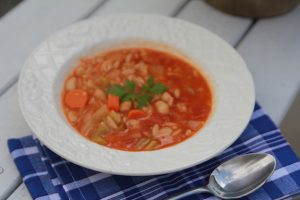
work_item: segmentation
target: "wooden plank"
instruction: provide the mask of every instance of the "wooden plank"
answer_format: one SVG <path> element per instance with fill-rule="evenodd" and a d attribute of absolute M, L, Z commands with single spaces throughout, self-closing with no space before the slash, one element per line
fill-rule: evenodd
<path fill-rule="evenodd" d="M 151 13 L 167 15 L 171 15 L 178 9 L 187 1 L 185 0 L 150 0 L 152 1 L 146 0 L 111 0 L 104 4 L 102 8 L 97 11 L 94 15 L 100 15 L 118 13 Z"/>
<path fill-rule="evenodd" d="M 193 0 L 179 13 L 178 17 L 185 20 L 192 22 L 201 26 L 213 32 L 218 35 L 229 43 L 234 46 L 250 25 L 252 20 L 248 18 L 243 18 L 226 14 L 219 11 L 210 6 L 201 0 Z"/>
<path fill-rule="evenodd" d="M 31 133 L 31 131 L 24 120 L 18 105 L 17 90 L 16 85 L 6 93 L 0 99 L 0 132 L 1 136 L 0 145 L 0 165 L 3 169 L 3 171 L 0 175 L 0 199 L 3 199 L 16 185 L 20 183 L 20 177 L 18 172 L 9 153 L 7 146 L 7 139 L 14 137 L 20 137 L 24 135 L 27 135 Z"/>
<path fill-rule="evenodd" d="M 49 1 L 31 0 L 27 0 L 20 4 L 14 9 L 3 17 L 0 21 L 0 25 L 1 29 L 0 34 L 0 59 L 1 63 L 0 84 L 0 92 L 5 91 L 5 87 L 8 87 L 9 81 L 16 77 L 26 58 L 35 47 L 43 40 L 55 31 L 87 15 L 96 6 L 104 0 L 88 0 L 90 1 L 74 0 L 71 2 L 68 0 L 53 0 Z"/>
<path fill-rule="evenodd" d="M 300 4 L 296 9 L 285 15 L 267 19 L 260 20 L 254 27 L 237 49 L 245 60 L 253 76 L 256 88 L 256 96 L 258 100 L 277 125 L 279 125 L 284 117 L 300 88 L 300 69 L 299 65 L 300 51 Z"/>
<path fill-rule="evenodd" d="M 24 183 L 23 183 L 14 191 L 16 192 L 12 193 L 13 194 L 6 199 L 8 200 L 32 200 L 32 199 Z"/>

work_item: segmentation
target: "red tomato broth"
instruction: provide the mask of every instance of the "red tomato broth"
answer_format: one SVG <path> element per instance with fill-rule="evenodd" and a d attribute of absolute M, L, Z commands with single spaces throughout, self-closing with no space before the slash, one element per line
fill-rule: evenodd
<path fill-rule="evenodd" d="M 148 48 L 129 48 L 127 49 L 118 49 L 104 52 L 95 56 L 82 58 L 79 63 L 66 78 L 62 94 L 62 104 L 65 115 L 70 124 L 83 136 L 95 142 L 105 146 L 121 150 L 130 151 L 136 151 L 155 150 L 175 145 L 189 138 L 201 129 L 208 119 L 212 109 L 212 92 L 206 79 L 200 72 L 187 61 L 172 54 Z M 107 89 L 110 86 L 116 84 L 124 84 L 125 80 L 131 79 L 137 86 L 137 91 L 141 90 L 142 82 L 146 82 L 149 76 L 153 76 L 155 81 L 162 83 L 169 88 L 164 94 L 155 95 L 149 105 L 141 109 L 148 114 L 137 119 L 128 119 L 127 116 L 130 110 L 136 109 L 135 102 L 131 101 L 131 107 L 127 110 L 122 110 L 122 104 L 125 102 L 120 102 L 120 110 L 113 112 L 106 108 L 108 96 Z M 65 99 L 68 92 L 79 89 L 86 92 L 89 97 L 88 103 L 82 107 L 78 108 L 73 108 L 67 105 Z M 158 100 L 168 105 L 168 112 L 164 113 L 160 112 L 157 105 Z M 171 97 L 172 101 L 164 101 L 163 95 Z M 75 84 L 72 85 L 72 79 L 76 79 Z M 105 116 L 101 116 L 101 109 L 102 109 Z M 106 130 L 104 135 L 102 129 Z M 155 130 L 158 125 L 158 132 Z M 114 123 L 110 123 L 113 118 Z"/>

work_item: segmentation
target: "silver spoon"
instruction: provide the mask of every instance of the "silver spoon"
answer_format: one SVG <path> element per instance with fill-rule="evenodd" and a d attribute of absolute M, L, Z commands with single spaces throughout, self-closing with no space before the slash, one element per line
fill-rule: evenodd
<path fill-rule="evenodd" d="M 210 193 L 220 198 L 225 199 L 235 199 L 240 198 L 247 195 L 251 193 L 263 185 L 273 172 L 275 168 L 276 164 L 274 157 L 268 154 L 262 153 L 255 153 L 236 157 L 230 160 L 225 162 L 215 169 L 210 176 L 209 180 L 209 184 L 203 187 L 194 189 L 177 195 L 173 197 L 169 198 L 169 200 L 175 200 L 183 198 L 193 194 L 201 193 L 205 192 Z"/>

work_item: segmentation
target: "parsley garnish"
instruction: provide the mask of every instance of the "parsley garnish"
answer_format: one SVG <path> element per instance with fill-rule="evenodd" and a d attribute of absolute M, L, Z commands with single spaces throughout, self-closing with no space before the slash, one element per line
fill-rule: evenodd
<path fill-rule="evenodd" d="M 128 80 L 125 81 L 123 85 L 116 84 L 111 86 L 107 89 L 107 93 L 117 96 L 119 96 L 121 100 L 121 102 L 130 101 L 135 101 L 137 104 L 137 108 L 141 108 L 148 105 L 151 101 L 153 99 L 154 95 L 158 95 L 168 90 L 168 87 L 161 83 L 156 83 L 155 84 L 154 79 L 151 75 L 147 80 L 145 84 L 142 85 L 141 90 L 137 91 L 135 82 Z"/>

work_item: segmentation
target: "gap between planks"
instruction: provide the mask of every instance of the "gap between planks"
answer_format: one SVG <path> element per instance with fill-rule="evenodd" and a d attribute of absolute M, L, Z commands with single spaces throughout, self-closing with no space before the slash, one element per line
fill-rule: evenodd
<path fill-rule="evenodd" d="M 255 18 L 253 19 L 252 19 L 251 23 L 248 27 L 240 37 L 239 39 L 234 46 L 235 49 L 237 49 L 241 43 L 249 33 L 256 24 L 258 21 L 258 20 L 259 19 Z"/>

